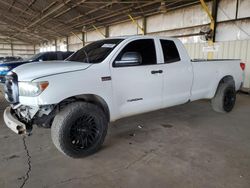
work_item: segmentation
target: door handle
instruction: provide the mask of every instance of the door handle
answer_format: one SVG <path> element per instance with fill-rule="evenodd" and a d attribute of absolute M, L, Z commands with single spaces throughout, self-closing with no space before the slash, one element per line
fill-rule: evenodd
<path fill-rule="evenodd" d="M 151 74 L 162 74 L 163 72 L 163 70 L 153 70 L 152 69 Z"/>

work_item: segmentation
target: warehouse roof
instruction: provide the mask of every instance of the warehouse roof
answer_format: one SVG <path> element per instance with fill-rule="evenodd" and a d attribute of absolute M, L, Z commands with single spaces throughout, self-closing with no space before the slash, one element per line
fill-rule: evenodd
<path fill-rule="evenodd" d="M 128 13 L 134 18 L 139 18 L 184 7 L 199 3 L 199 0 L 132 0 L 134 1 L 126 0 L 108 0 L 104 1 L 94 0 L 15 0 L 8 1 L 4 0 L 0 0 L 0 35 L 5 36 L 2 40 L 21 40 L 30 43 L 36 43 L 59 37 L 67 36 L 72 32 L 78 32 L 92 30 L 96 27 L 104 27 L 116 23 L 127 21 L 129 20 Z"/>

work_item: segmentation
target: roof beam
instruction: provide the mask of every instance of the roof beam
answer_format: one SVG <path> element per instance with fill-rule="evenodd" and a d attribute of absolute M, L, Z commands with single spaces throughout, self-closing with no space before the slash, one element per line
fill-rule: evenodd
<path fill-rule="evenodd" d="M 83 14 L 72 19 L 67 21 L 68 22 L 62 23 L 61 22 L 58 26 L 54 27 L 54 29 L 58 28 L 62 26 L 64 26 L 65 30 L 69 29 L 70 30 L 73 28 L 71 27 L 70 27 L 69 23 L 73 22 L 75 20 L 88 15 L 104 8 L 111 5 L 113 3 L 109 3 L 105 5 L 97 8 L 90 11 L 89 11 L 83 15 Z M 55 17 L 49 19 L 44 22 L 42 22 L 42 26 L 43 25 L 49 21 L 54 18 L 56 18 L 62 15 L 63 15 L 62 13 L 61 15 L 62 11 L 61 13 L 58 14 L 54 16 Z M 68 10 L 67 8 L 65 11 L 63 11 L 64 14 L 72 9 Z M 83 2 L 83 1 L 85 2 L 86 0 L 82 0 L 80 4 L 84 3 Z"/>
<path fill-rule="evenodd" d="M 80 28 L 83 24 L 87 25 L 92 24 L 98 20 L 98 21 L 110 18 L 115 17 L 121 14 L 123 15 L 126 14 L 130 13 L 132 10 L 133 7 L 133 10 L 139 9 L 143 7 L 144 7 L 157 3 L 159 3 L 159 1 L 153 1 L 155 2 L 150 2 L 145 4 L 134 7 L 134 5 L 131 5 L 128 9 L 128 7 L 122 11 L 123 10 L 118 10 L 116 11 L 112 14 L 108 13 L 104 15 L 101 15 L 97 17 L 95 17 L 91 19 L 84 21 L 84 23 L 80 23 L 79 25 L 79 23 L 74 25 L 73 28 L 79 27 L 80 25 Z"/>
<path fill-rule="evenodd" d="M 17 34 L 10 36 L 11 37 L 17 37 L 20 32 L 25 33 L 32 36 L 36 38 L 47 40 L 47 39 L 41 36 L 36 36 L 38 35 L 33 34 L 27 30 L 25 29 L 21 29 L 19 28 L 24 26 L 23 25 L 19 25 L 21 24 L 16 21 L 8 17 L 2 15 L 2 18 L 4 18 L 4 22 L 10 24 L 9 25 L 8 27 L 13 29 L 13 30 L 17 31 Z M 6 22 L 6 20 L 10 20 L 8 21 Z"/>
<path fill-rule="evenodd" d="M 12 6 L 13 9 L 17 10 L 27 15 L 31 16 L 32 14 L 23 10 L 22 8 L 17 7 L 13 5 L 13 7 L 12 4 L 7 1 L 3 0 L 0 0 L 0 4 L 1 3 L 7 6 L 11 6 Z"/>
<path fill-rule="evenodd" d="M 29 28 L 33 26 L 49 16 L 63 7 L 71 1 L 72 0 L 66 0 L 65 2 L 60 4 L 54 8 L 50 11 L 41 16 L 41 17 L 28 25 L 27 28 Z"/>
<path fill-rule="evenodd" d="M 104 19 L 111 18 L 118 15 L 123 14 L 127 14 L 132 11 L 132 7 L 135 11 L 135 9 L 139 9 L 139 8 L 151 5 L 157 3 L 159 3 L 159 1 L 149 2 L 147 1 L 148 3 L 134 7 L 134 4 L 130 5 L 114 11 L 111 11 L 114 13 L 108 13 L 101 15 L 95 16 L 97 17 L 90 18 L 86 20 L 83 20 L 82 23 L 77 23 L 73 25 L 69 25 L 69 27 L 74 29 L 75 28 L 82 27 L 84 25 L 92 25 L 96 23 L 96 22 Z M 83 15 L 78 16 L 77 19 L 78 19 L 85 16 L 98 10 L 97 8 L 95 11 L 90 11 Z M 66 23 L 66 24 L 72 22 L 73 20 L 73 19 L 72 19 L 67 22 Z M 63 31 L 67 29 L 64 29 L 60 31 Z M 61 26 L 57 26 L 56 28 L 60 27 Z M 76 18 L 74 18 L 75 21 Z"/>
<path fill-rule="evenodd" d="M 13 0 L 12 4 L 11 5 L 8 10 L 8 11 L 12 11 L 11 10 L 14 5 L 16 1 L 17 0 Z"/>
<path fill-rule="evenodd" d="M 68 8 L 65 10 L 54 16 L 53 18 L 56 18 L 66 13 L 80 5 L 84 3 L 85 2 L 87 1 L 85 0 L 83 0 L 79 2 L 74 4 L 69 8 Z"/>

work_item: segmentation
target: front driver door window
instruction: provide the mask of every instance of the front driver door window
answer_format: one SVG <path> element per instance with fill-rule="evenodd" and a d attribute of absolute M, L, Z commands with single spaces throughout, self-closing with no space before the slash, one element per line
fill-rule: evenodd
<path fill-rule="evenodd" d="M 130 42 L 126 45 L 117 56 L 115 60 L 111 69 L 112 81 L 114 94 L 115 104 L 117 109 L 117 113 L 118 118 L 128 116 L 134 114 L 145 112 L 157 109 L 162 106 L 162 98 L 163 76 L 162 65 L 157 64 L 157 54 L 155 48 L 155 43 L 153 39 L 141 39 Z"/>

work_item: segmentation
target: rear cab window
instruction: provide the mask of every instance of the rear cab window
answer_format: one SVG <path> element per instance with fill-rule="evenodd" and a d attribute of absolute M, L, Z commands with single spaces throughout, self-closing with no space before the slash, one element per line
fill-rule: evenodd
<path fill-rule="evenodd" d="M 164 63 L 172 63 L 177 62 L 181 60 L 178 50 L 175 43 L 174 42 L 174 41 L 162 39 L 160 39 L 160 41 L 161 45 L 164 58 Z"/>

